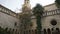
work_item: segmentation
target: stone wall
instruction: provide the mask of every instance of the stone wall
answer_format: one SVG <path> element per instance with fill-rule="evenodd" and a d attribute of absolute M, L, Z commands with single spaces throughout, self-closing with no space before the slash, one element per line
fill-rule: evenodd
<path fill-rule="evenodd" d="M 19 20 L 18 18 L 17 20 L 17 18 L 10 15 L 6 14 L 2 12 L 0 12 L 0 26 L 3 28 L 7 28 L 5 27 L 12 28 L 13 29 L 18 28 Z M 16 22 L 16 27 L 15 25 Z"/>
<path fill-rule="evenodd" d="M 45 11 L 49 11 L 57 9 L 56 5 L 55 4 L 54 2 L 53 4 L 52 4 L 45 6 L 44 7 Z"/>
<path fill-rule="evenodd" d="M 7 8 L 2 5 L 0 5 L 0 11 L 10 15 L 15 17 L 18 18 L 19 18 L 19 15 L 13 11 Z"/>
<path fill-rule="evenodd" d="M 35 30 L 37 26 L 36 19 L 34 18 L 31 20 L 33 25 L 32 24 L 32 29 Z"/>
<path fill-rule="evenodd" d="M 43 16 L 41 20 L 42 26 L 42 30 L 45 29 L 52 29 L 53 28 L 54 29 L 59 28 L 60 30 L 60 9 L 57 8 L 55 4 L 55 3 L 48 5 L 44 7 L 45 11 L 45 14 L 44 12 Z M 52 20 L 56 20 L 57 24 L 53 26 L 51 23 Z"/>
<path fill-rule="evenodd" d="M 43 17 L 41 21 L 42 23 L 42 29 L 46 28 L 45 29 L 51 28 L 49 29 L 54 28 L 60 28 L 60 15 L 53 15 L 51 16 Z M 54 27 L 51 23 L 51 20 L 53 20 L 53 19 L 57 21 L 57 23 Z"/>

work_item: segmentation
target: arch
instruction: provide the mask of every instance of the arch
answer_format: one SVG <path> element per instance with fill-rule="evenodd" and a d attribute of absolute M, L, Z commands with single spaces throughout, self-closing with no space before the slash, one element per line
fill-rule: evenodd
<path fill-rule="evenodd" d="M 55 28 L 57 29 L 55 30 L 59 32 L 59 28 Z"/>
<path fill-rule="evenodd" d="M 14 26 L 17 26 L 17 22 L 16 23 L 15 21 Z"/>
<path fill-rule="evenodd" d="M 51 28 L 52 31 L 55 31 L 53 30 L 55 29 Z"/>
<path fill-rule="evenodd" d="M 34 33 L 32 29 L 32 34 Z"/>
<path fill-rule="evenodd" d="M 27 31 L 26 29 L 25 34 L 28 34 L 28 30 Z"/>
<path fill-rule="evenodd" d="M 17 29 L 15 29 L 15 33 L 17 34 Z"/>
<path fill-rule="evenodd" d="M 35 29 L 35 34 L 37 34 L 37 29 Z"/>
<path fill-rule="evenodd" d="M 44 34 L 47 34 L 46 29 L 44 29 Z"/>
<path fill-rule="evenodd" d="M 25 30 L 23 33 L 25 34 Z"/>
<path fill-rule="evenodd" d="M 56 34 L 54 32 L 54 28 L 51 28 L 51 33 L 54 34 Z"/>
<path fill-rule="evenodd" d="M 13 31 L 14 33 L 14 28 Z"/>
<path fill-rule="evenodd" d="M 48 27 L 47 32 L 49 34 L 51 34 L 51 31 Z"/>
<path fill-rule="evenodd" d="M 27 34 L 29 34 L 29 30 L 27 30 Z"/>
<path fill-rule="evenodd" d="M 5 31 L 8 31 L 8 27 L 7 28 L 6 26 Z"/>
<path fill-rule="evenodd" d="M 0 32 L 2 28 L 0 25 Z"/>
<path fill-rule="evenodd" d="M 59 28 L 56 28 L 56 34 L 59 34 Z"/>
<path fill-rule="evenodd" d="M 9 28 L 9 31 L 11 31 L 11 28 Z"/>
<path fill-rule="evenodd" d="M 29 34 L 31 34 L 31 30 L 29 30 Z"/>

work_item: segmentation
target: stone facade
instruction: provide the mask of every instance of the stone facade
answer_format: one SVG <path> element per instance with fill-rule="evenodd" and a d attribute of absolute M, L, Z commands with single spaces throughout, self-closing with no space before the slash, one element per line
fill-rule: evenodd
<path fill-rule="evenodd" d="M 41 18 L 42 30 L 46 29 L 46 30 L 50 29 L 51 31 L 53 28 L 54 32 L 57 28 L 60 29 L 60 9 L 57 8 L 55 4 L 55 3 L 47 6 L 45 6 L 45 10 L 46 10 L 44 13 L 42 18 Z M 51 21 L 55 20 L 54 23 L 55 25 L 52 25 L 53 22 Z M 56 21 L 56 24 L 55 23 Z"/>
<path fill-rule="evenodd" d="M 46 29 L 51 28 L 49 29 L 54 28 L 60 28 L 60 22 L 59 24 L 60 20 L 60 15 L 53 15 L 51 16 L 43 17 L 42 20 L 42 26 L 43 30 L 45 27 Z M 57 21 L 57 23 L 54 27 L 51 23 L 51 20 L 53 20 L 53 19 Z"/>
<path fill-rule="evenodd" d="M 27 2 L 28 3 L 23 5 L 23 8 L 22 9 L 23 9 L 23 12 L 19 14 L 15 13 L 13 11 L 9 10 L 9 9 L 1 5 L 0 5 L 0 25 L 2 28 L 5 28 L 8 27 L 8 28 L 12 28 L 12 29 L 20 29 L 20 25 L 22 24 L 20 23 L 20 19 L 19 17 L 21 14 L 25 14 L 26 13 L 26 14 L 32 14 L 30 12 L 31 10 L 30 7 L 27 7 L 26 5 L 29 5 L 30 6 L 29 3 Z M 41 19 L 41 24 L 42 24 L 42 31 L 45 29 L 47 30 L 47 29 L 52 29 L 53 28 L 53 29 L 59 28 L 60 29 L 60 9 L 59 9 L 56 7 L 55 3 L 46 6 L 44 6 L 44 9 L 46 9 L 44 10 L 44 13 Z M 31 20 L 33 25 L 32 27 L 32 29 L 36 29 L 37 26 L 37 24 L 36 24 L 36 19 L 35 16 L 31 16 Z M 51 24 L 51 21 L 55 20 L 54 22 L 56 22 L 56 24 L 52 22 Z M 53 26 L 52 23 L 54 24 Z M 25 9 L 25 8 L 27 8 Z M 26 11 L 24 12 L 24 11 Z M 26 0 L 27 1 L 27 0 Z M 26 3 L 26 2 L 25 3 Z M 26 6 L 26 7 L 25 7 Z M 28 9 L 29 8 L 29 9 Z M 29 11 L 29 12 L 28 12 Z M 17 24 L 17 25 L 16 25 Z"/>
<path fill-rule="evenodd" d="M 19 28 L 19 24 L 20 22 L 18 18 L 18 15 L 9 9 L 1 5 L 0 6 L 0 26 L 5 29 L 6 28 L 11 29 L 9 28 L 14 29 L 15 29 L 15 30 Z M 16 22 L 16 26 L 15 24 Z"/>

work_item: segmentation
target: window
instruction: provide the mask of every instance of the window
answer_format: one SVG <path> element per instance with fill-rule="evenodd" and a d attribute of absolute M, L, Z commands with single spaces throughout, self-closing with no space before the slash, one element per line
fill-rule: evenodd
<path fill-rule="evenodd" d="M 14 29 L 13 30 L 14 32 Z"/>
<path fill-rule="evenodd" d="M 55 28 L 57 29 L 55 30 L 59 32 L 59 28 Z"/>
<path fill-rule="evenodd" d="M 56 20 L 52 20 L 51 23 L 53 26 L 57 24 L 57 21 Z"/>
<path fill-rule="evenodd" d="M 51 30 L 54 31 L 53 27 Z"/>
<path fill-rule="evenodd" d="M 6 27 L 5 29 L 7 32 L 8 28 L 8 27 Z"/>
<path fill-rule="evenodd" d="M 14 25 L 17 26 L 17 22 L 16 21 Z"/>
<path fill-rule="evenodd" d="M 44 29 L 44 34 L 47 34 L 46 29 Z"/>
<path fill-rule="evenodd" d="M 51 34 L 51 30 L 48 28 L 47 30 L 48 34 Z"/>
<path fill-rule="evenodd" d="M 1 7 L 0 9 L 1 11 Z"/>

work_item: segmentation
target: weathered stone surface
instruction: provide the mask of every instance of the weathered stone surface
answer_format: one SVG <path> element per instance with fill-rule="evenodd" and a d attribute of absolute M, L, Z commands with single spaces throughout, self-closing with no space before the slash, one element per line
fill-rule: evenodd
<path fill-rule="evenodd" d="M 0 26 L 4 28 L 8 27 L 9 28 L 16 28 L 15 23 L 19 24 L 19 19 L 16 18 L 7 14 L 0 12 Z M 18 26 L 18 25 L 17 24 L 17 26 Z"/>
<path fill-rule="evenodd" d="M 49 28 L 60 28 L 60 15 L 55 15 L 51 16 L 43 17 L 41 21 L 42 22 L 42 26 L 43 30 L 45 27 L 46 29 Z M 57 21 L 57 24 L 55 26 L 51 25 L 51 20 L 53 20 L 53 19 Z"/>
<path fill-rule="evenodd" d="M 56 5 L 55 4 L 54 2 L 53 4 L 52 4 L 45 6 L 44 7 L 45 11 L 49 11 L 57 9 Z"/>

